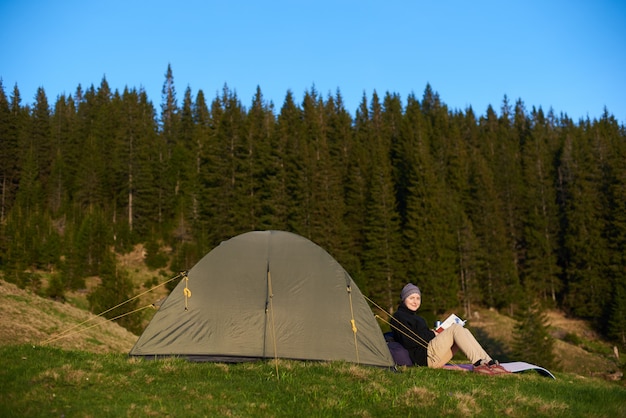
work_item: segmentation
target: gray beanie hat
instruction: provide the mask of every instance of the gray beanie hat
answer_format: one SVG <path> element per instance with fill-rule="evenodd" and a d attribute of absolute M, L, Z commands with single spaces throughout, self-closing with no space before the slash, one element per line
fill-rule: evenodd
<path fill-rule="evenodd" d="M 415 285 L 411 283 L 407 283 L 409 284 L 405 285 L 401 292 L 401 300 L 403 301 L 409 296 L 415 293 L 419 294 L 421 297 L 421 292 L 419 288 Z"/>

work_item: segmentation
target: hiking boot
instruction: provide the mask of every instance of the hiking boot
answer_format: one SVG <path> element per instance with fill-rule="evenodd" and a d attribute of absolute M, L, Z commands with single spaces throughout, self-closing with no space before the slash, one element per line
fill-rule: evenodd
<path fill-rule="evenodd" d="M 492 372 L 492 374 L 502 374 L 511 373 L 507 370 L 502 366 L 500 364 L 498 360 L 491 360 L 488 364 L 488 366 Z"/>
<path fill-rule="evenodd" d="M 498 360 L 492 360 L 488 361 L 484 359 L 481 359 L 474 363 L 473 362 L 473 366 L 476 367 L 485 366 L 489 366 L 495 364 L 500 364 L 496 361 Z"/>
<path fill-rule="evenodd" d="M 484 363 L 473 367 L 473 372 L 477 373 L 490 375 L 495 374 L 488 364 Z"/>
<path fill-rule="evenodd" d="M 505 369 L 501 366 L 497 360 L 492 360 L 488 362 L 484 360 L 480 360 L 474 364 L 473 371 L 477 373 L 491 375 L 511 373 Z"/>
<path fill-rule="evenodd" d="M 473 364 L 473 372 L 484 374 L 493 374 L 488 362 L 484 360 L 480 360 Z"/>

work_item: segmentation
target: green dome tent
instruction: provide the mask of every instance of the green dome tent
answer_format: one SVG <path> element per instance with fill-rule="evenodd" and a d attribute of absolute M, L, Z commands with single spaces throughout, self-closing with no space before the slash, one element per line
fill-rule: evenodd
<path fill-rule="evenodd" d="M 236 362 L 272 358 L 329 361 L 344 361 L 376 366 L 393 367 L 394 363 L 379 326 L 370 308 L 353 280 L 337 261 L 318 245 L 296 234 L 279 231 L 255 231 L 242 234 L 221 243 L 198 262 L 165 300 L 130 352 L 130 356 L 179 356 L 199 361 L 219 361 Z"/>

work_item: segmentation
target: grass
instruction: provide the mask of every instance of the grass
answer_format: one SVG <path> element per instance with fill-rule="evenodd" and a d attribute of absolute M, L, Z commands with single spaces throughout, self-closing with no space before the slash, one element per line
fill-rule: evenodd
<path fill-rule="evenodd" d="M 43 346 L 23 345 L 0 346 L 0 417 L 62 416 L 67 417 L 148 417 L 152 416 L 217 417 L 288 417 L 295 416 L 318 417 L 338 416 L 379 417 L 397 416 L 410 417 L 425 416 L 598 417 L 626 417 L 626 387 L 597 378 L 584 378 L 557 372 L 557 381 L 543 377 L 534 372 L 501 376 L 486 376 L 465 372 L 419 368 L 404 369 L 400 372 L 339 362 L 329 363 L 288 361 L 283 360 L 236 364 L 192 363 L 179 359 L 149 361 L 130 358 L 123 354 L 101 354 Z"/>

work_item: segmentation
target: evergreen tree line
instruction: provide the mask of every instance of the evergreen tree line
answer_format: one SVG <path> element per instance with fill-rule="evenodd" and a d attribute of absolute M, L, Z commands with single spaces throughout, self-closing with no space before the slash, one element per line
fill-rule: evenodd
<path fill-rule="evenodd" d="M 534 108 L 528 111 L 520 99 L 513 104 L 505 97 L 498 113 L 489 105 L 484 116 L 476 116 L 471 107 L 463 111 L 449 109 L 428 84 L 421 99 L 411 93 L 404 101 L 395 93 L 364 95 L 353 116 L 346 110 L 340 92 L 325 97 L 311 87 L 299 103 L 289 90 L 280 109 L 264 99 L 259 87 L 247 108 L 226 85 L 209 103 L 200 89 L 194 97 L 188 86 L 179 105 L 172 70 L 167 68 L 159 113 L 142 89 L 111 90 L 106 80 L 85 90 L 79 86 L 73 95 L 62 95 L 50 106 L 43 87 L 38 90 L 33 105 L 23 105 L 17 85 L 9 97 L 0 83 L 0 262 L 4 279 L 61 298 L 66 290 L 83 288 L 87 277 L 98 274 L 109 293 L 132 291 L 127 273 L 115 266 L 114 252 L 125 253 L 138 243 L 146 244 L 149 258 L 159 267 L 166 247 L 170 271 L 186 270 L 221 241 L 250 230 L 284 229 L 305 236 L 323 247 L 347 269 L 363 292 L 391 312 L 396 307 L 400 289 L 408 280 L 420 286 L 425 297 L 422 309 L 437 314 L 450 309 L 462 309 L 468 316 L 476 306 L 492 307 L 513 314 L 536 304 L 562 309 L 573 316 L 593 320 L 608 337 L 626 342 L 626 131 L 606 109 L 600 119 L 573 121 L 568 117 Z M 52 278 L 43 290 L 37 271 L 50 272 Z"/>

